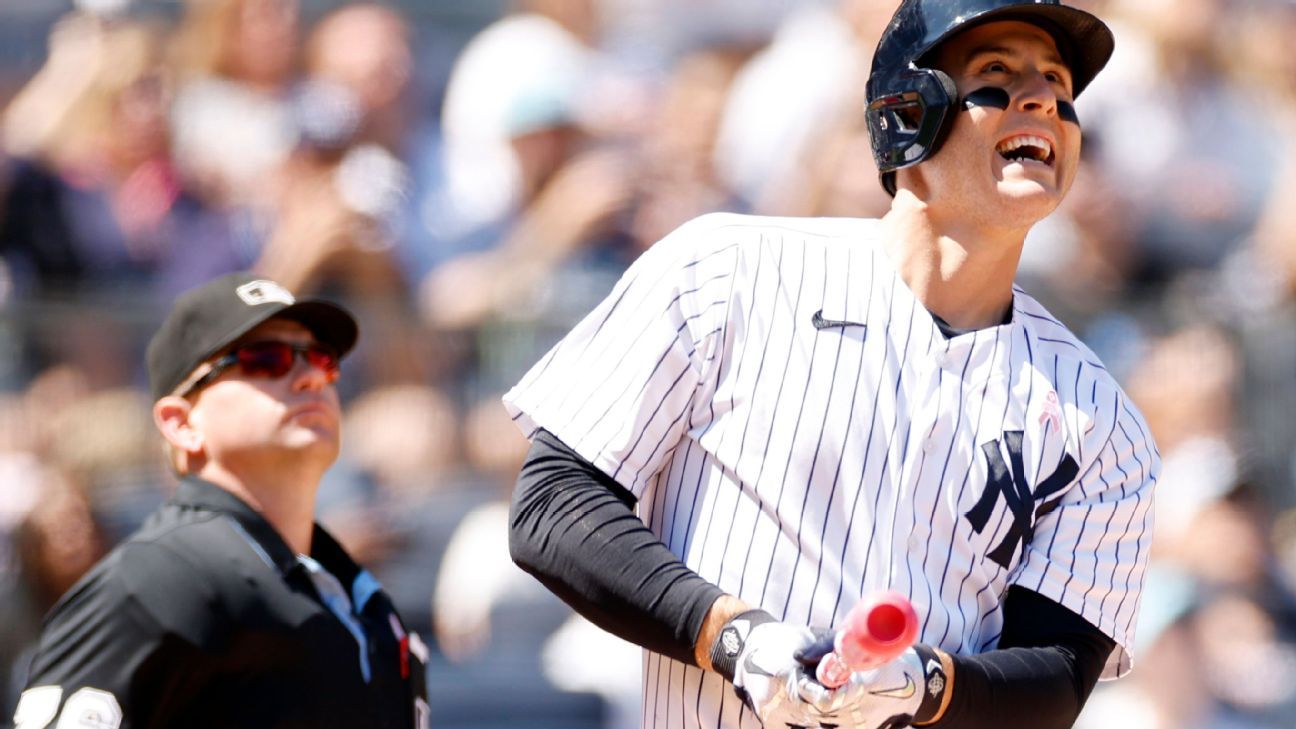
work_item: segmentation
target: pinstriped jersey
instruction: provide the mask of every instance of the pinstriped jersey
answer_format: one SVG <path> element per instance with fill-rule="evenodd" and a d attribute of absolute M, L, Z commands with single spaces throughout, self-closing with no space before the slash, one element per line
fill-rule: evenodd
<path fill-rule="evenodd" d="M 690 222 L 649 250 L 633 265 L 608 297 L 543 358 L 504 399 L 524 433 L 547 429 L 638 497 L 639 517 L 686 565 L 722 589 L 789 622 L 835 628 L 860 596 L 888 587 L 909 595 L 921 620 L 921 642 L 968 655 L 996 648 L 1002 625 L 1002 599 L 1011 584 L 1029 588 L 1079 614 L 1118 643 L 1103 673 L 1111 678 L 1127 672 L 1150 543 L 1153 491 L 1160 459 L 1142 417 L 1092 352 L 1030 296 L 1015 287 L 1009 323 L 948 338 L 900 278 L 879 244 L 876 220 L 759 218 L 714 213 Z M 652 653 L 644 654 L 644 726 L 676 728 L 761 726 L 720 677 Z"/>

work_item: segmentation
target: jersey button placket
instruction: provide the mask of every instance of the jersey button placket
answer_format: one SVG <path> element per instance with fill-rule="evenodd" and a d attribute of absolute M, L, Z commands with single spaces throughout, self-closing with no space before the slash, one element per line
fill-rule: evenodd
<path fill-rule="evenodd" d="M 938 433 L 941 429 L 940 424 L 945 407 L 941 401 L 943 358 L 943 350 L 934 354 L 930 361 L 923 364 L 916 390 L 922 404 L 912 421 L 912 425 L 916 433 L 922 433 L 921 447 L 924 452 L 930 453 L 935 443 L 939 441 Z"/>

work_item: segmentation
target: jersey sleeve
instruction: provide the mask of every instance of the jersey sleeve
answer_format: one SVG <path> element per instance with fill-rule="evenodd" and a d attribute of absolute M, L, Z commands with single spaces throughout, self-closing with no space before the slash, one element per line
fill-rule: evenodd
<path fill-rule="evenodd" d="M 185 699 L 178 692 L 193 666 L 199 640 L 211 640 L 215 624 L 215 602 L 206 581 L 196 572 L 159 545 L 127 542 L 109 558 L 112 562 L 83 580 L 58 603 L 45 622 L 28 681 L 15 716 L 16 725 L 23 728 L 62 725 L 80 726 L 91 717 L 97 717 L 95 726 L 106 728 L 167 726 L 167 707 Z"/>
<path fill-rule="evenodd" d="M 1095 388 L 1094 425 L 1082 446 L 1082 461 L 1076 484 L 1064 494 L 1055 509 L 1040 518 L 1013 582 L 1053 600 L 1090 622 L 1117 643 L 1104 668 L 1102 678 L 1122 677 L 1131 668 L 1135 627 L 1151 544 L 1154 488 L 1160 473 L 1160 459 L 1145 421 L 1121 391 L 1113 385 L 1105 395 Z"/>
<path fill-rule="evenodd" d="M 690 425 L 691 413 L 707 383 L 715 381 L 711 367 L 723 342 L 739 246 L 720 233 L 725 215 L 710 215 L 691 222 L 656 244 L 631 266 L 610 294 L 550 351 L 504 397 L 505 406 L 528 438 L 543 428 L 638 497 Z"/>

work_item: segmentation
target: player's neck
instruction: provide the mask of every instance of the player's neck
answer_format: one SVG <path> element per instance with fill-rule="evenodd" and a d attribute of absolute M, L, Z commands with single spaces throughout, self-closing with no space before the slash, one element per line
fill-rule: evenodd
<path fill-rule="evenodd" d="M 1025 234 L 1008 231 L 980 229 L 970 225 L 947 224 L 932 213 L 929 206 L 902 191 L 891 210 L 882 220 L 882 243 L 899 276 L 927 309 L 958 329 L 980 329 L 1002 323 L 1012 301 L 1012 288 Z"/>

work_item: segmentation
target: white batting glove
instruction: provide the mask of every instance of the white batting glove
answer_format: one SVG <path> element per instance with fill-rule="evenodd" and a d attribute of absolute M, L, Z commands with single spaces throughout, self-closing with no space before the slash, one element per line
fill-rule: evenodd
<path fill-rule="evenodd" d="M 945 666 L 939 655 L 927 647 L 919 645 L 909 649 L 892 661 L 876 669 L 853 673 L 847 683 L 834 690 L 824 689 L 812 701 L 822 717 L 821 723 L 860 729 L 886 729 L 931 721 L 939 715 L 945 703 L 944 696 L 949 684 Z"/>
<path fill-rule="evenodd" d="M 814 665 L 808 666 L 796 657 L 825 634 L 806 627 L 779 622 L 766 611 L 752 610 L 731 619 L 721 631 L 712 648 L 712 666 L 733 683 L 738 694 L 768 729 L 817 728 L 821 726 L 822 713 L 816 705 L 824 700 L 822 692 L 827 691 L 813 676 Z"/>
<path fill-rule="evenodd" d="M 732 619 L 723 627 L 711 651 L 713 667 L 733 683 L 737 693 L 768 729 L 895 729 L 938 719 L 946 706 L 946 692 L 951 684 L 941 655 L 925 645 L 917 644 L 892 661 L 874 670 L 854 672 L 847 683 L 833 690 L 822 685 L 815 678 L 816 663 L 832 649 L 833 632 L 779 622 L 764 610 L 751 610 Z"/>

